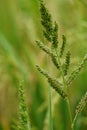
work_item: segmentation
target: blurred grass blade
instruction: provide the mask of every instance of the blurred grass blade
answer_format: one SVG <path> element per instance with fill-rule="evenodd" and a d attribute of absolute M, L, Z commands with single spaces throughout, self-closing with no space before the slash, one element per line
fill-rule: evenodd
<path fill-rule="evenodd" d="M 86 8 L 87 6 L 87 1 L 85 0 L 79 0 Z"/>
<path fill-rule="evenodd" d="M 20 59 L 16 53 L 14 49 L 8 41 L 4 35 L 0 32 L 0 44 L 4 50 L 4 54 L 6 55 L 6 59 L 7 57 L 9 61 L 10 59 L 12 63 L 13 62 L 23 74 L 25 74 L 25 70 L 26 66 L 24 69 L 24 64 L 23 63 Z M 27 70 L 26 71 L 27 73 Z"/>

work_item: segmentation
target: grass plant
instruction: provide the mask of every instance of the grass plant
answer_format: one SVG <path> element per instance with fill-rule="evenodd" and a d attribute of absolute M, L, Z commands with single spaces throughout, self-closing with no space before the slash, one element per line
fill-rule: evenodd
<path fill-rule="evenodd" d="M 47 78 L 48 82 L 53 89 L 64 99 L 67 105 L 67 110 L 69 114 L 69 116 L 68 120 L 70 120 L 70 125 L 69 130 L 74 130 L 74 125 L 76 121 L 76 119 L 78 115 L 83 109 L 85 106 L 87 102 L 87 94 L 84 95 L 76 109 L 76 114 L 73 121 L 72 116 L 70 102 L 68 92 L 68 88 L 73 81 L 79 74 L 82 69 L 87 63 L 87 53 L 84 57 L 81 63 L 70 73 L 68 73 L 68 70 L 70 66 L 70 60 L 71 60 L 70 56 L 70 52 L 68 50 L 65 58 L 65 63 L 62 63 L 65 47 L 67 43 L 66 37 L 63 34 L 62 39 L 62 43 L 61 48 L 59 48 L 59 44 L 60 42 L 58 38 L 58 26 L 57 22 L 53 22 L 52 19 L 51 15 L 45 5 L 43 1 L 44 0 L 40 0 L 40 7 L 41 19 L 41 23 L 43 27 L 43 35 L 46 40 L 46 42 L 50 44 L 48 48 L 45 42 L 45 44 L 40 41 L 36 41 L 36 43 L 39 47 L 41 49 L 51 57 L 53 63 L 56 67 L 59 72 L 60 70 L 62 80 L 60 83 L 58 78 L 54 78 L 52 74 L 52 77 L 48 72 L 44 70 L 40 67 L 37 64 L 36 66 L 39 72 Z"/>
<path fill-rule="evenodd" d="M 44 0 L 47 4 L 48 8 L 47 9 L 46 5 L 43 0 L 1 0 L 0 3 L 0 130 L 87 130 L 87 112 L 86 108 L 87 100 L 87 83 L 86 85 L 87 77 L 87 69 L 85 69 L 87 62 L 87 53 L 84 57 L 84 55 L 87 51 L 87 4 L 86 0 L 63 0 L 65 1 L 60 0 L 52 1 Z M 18 79 L 22 79 L 20 77 L 24 77 L 25 83 L 22 80 L 18 86 Z M 80 76 L 80 74 L 83 69 L 85 70 Z M 44 67 L 41 67 L 38 65 L 35 66 L 36 63 Z M 35 43 L 35 39 L 41 39 L 36 41 L 36 46 Z M 43 78 L 47 78 L 47 83 Z M 48 55 L 45 57 L 44 53 Z M 19 113 L 17 112 L 19 107 Z M 39 4 L 39 10 L 38 7 L 38 2 Z M 59 23 L 56 22 L 58 19 Z M 27 106 L 26 103 L 26 98 L 27 100 Z M 25 89 L 27 90 L 25 94 Z M 17 96 L 18 93 L 19 99 Z"/>

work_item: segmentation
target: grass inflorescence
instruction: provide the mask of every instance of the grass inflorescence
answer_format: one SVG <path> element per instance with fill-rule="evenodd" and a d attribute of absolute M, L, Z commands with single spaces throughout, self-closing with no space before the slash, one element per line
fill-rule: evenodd
<path fill-rule="evenodd" d="M 18 130 L 31 130 L 31 128 L 28 114 L 25 100 L 24 86 L 24 81 L 21 81 L 19 87 L 19 121 Z"/>
<path fill-rule="evenodd" d="M 42 50 L 51 57 L 53 63 L 56 67 L 59 72 L 60 70 L 62 81 L 59 82 L 58 78 L 53 78 L 47 71 L 43 70 L 40 66 L 36 65 L 38 71 L 47 78 L 47 80 L 51 87 L 64 99 L 67 104 L 68 112 L 70 117 L 69 118 L 71 124 L 69 125 L 72 126 L 68 129 L 74 130 L 74 126 L 76 119 L 77 115 L 82 111 L 85 106 L 87 102 L 87 92 L 85 95 L 81 100 L 79 104 L 76 109 L 76 114 L 74 120 L 72 118 L 71 108 L 69 98 L 68 92 L 68 88 L 74 80 L 79 74 L 82 69 L 87 63 L 87 55 L 85 55 L 81 63 L 75 67 L 75 69 L 70 72 L 69 73 L 70 64 L 72 59 L 71 58 L 71 52 L 69 50 L 67 51 L 65 56 L 64 56 L 64 52 L 66 48 L 65 48 L 67 44 L 66 36 L 64 35 L 62 35 L 62 45 L 59 46 L 60 42 L 58 38 L 58 26 L 57 22 L 53 22 L 52 19 L 52 17 L 43 1 L 44 0 L 40 0 L 40 9 L 41 19 L 41 23 L 43 27 L 43 35 L 46 40 L 50 43 L 50 46 L 48 47 L 45 42 L 45 45 L 44 42 L 38 40 L 36 43 L 39 47 Z M 64 57 L 65 57 L 65 62 L 61 62 L 64 61 Z"/>

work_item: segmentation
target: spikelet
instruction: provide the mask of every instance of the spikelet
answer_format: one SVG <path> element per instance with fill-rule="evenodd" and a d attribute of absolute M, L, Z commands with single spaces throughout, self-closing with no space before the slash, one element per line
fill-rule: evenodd
<path fill-rule="evenodd" d="M 43 33 L 45 37 L 48 41 L 51 41 L 52 40 L 52 36 L 53 28 L 51 16 L 47 8 L 46 9 L 44 2 L 43 4 L 43 0 L 41 0 L 40 2 L 40 6 L 41 20 L 41 24 L 42 24 L 44 28 Z"/>
<path fill-rule="evenodd" d="M 51 50 L 41 42 L 40 41 L 36 41 L 36 42 L 39 47 L 40 48 L 49 55 L 52 56 L 53 54 Z"/>
<path fill-rule="evenodd" d="M 58 48 L 58 25 L 55 21 L 54 25 L 52 37 L 52 45 L 54 48 Z"/>
<path fill-rule="evenodd" d="M 18 130 L 31 130 L 30 123 L 27 110 L 25 101 L 25 97 L 24 90 L 23 81 L 21 81 L 19 87 L 19 123 Z"/>
<path fill-rule="evenodd" d="M 75 116 L 72 124 L 72 126 L 73 128 L 77 117 L 82 111 L 86 105 L 87 103 L 87 91 L 86 93 L 82 98 L 78 105 L 77 104 Z"/>
<path fill-rule="evenodd" d="M 67 80 L 68 81 L 66 81 L 68 86 L 71 84 L 74 79 L 78 76 L 80 72 L 83 68 L 84 66 L 87 62 L 87 55 L 85 55 L 81 63 L 72 71 Z"/>
<path fill-rule="evenodd" d="M 56 52 L 58 48 L 58 25 L 55 21 L 54 25 L 52 39 L 52 44 L 51 48 L 52 52 L 56 55 Z M 52 60 L 54 64 L 57 68 L 58 70 L 60 68 L 59 65 L 57 58 L 59 57 L 56 56 L 52 56 Z"/>
<path fill-rule="evenodd" d="M 84 108 L 87 102 L 87 91 L 85 95 L 84 95 L 76 108 L 76 115 L 78 113 L 79 114 Z"/>
<path fill-rule="evenodd" d="M 52 56 L 52 60 L 54 64 L 57 68 L 58 70 L 60 68 L 59 64 L 57 60 L 57 57 L 55 56 L 56 57 Z"/>
<path fill-rule="evenodd" d="M 59 65 L 57 59 L 57 55 L 55 54 L 55 50 L 53 53 L 53 50 L 51 50 L 41 42 L 40 41 L 36 41 L 36 42 L 39 47 L 40 48 L 49 55 L 51 56 L 53 62 L 58 69 L 59 67 Z"/>
<path fill-rule="evenodd" d="M 62 45 L 60 49 L 60 56 L 61 58 L 63 54 L 65 49 L 66 42 L 66 38 L 63 34 L 62 36 L 62 40 L 63 39 Z"/>
<path fill-rule="evenodd" d="M 18 128 L 18 122 L 19 122 L 17 118 L 13 118 L 11 121 L 11 129 L 13 130 L 17 130 Z"/>
<path fill-rule="evenodd" d="M 58 57 L 56 51 L 58 50 L 52 46 L 52 49 L 51 47 L 53 55 L 51 55 L 52 61 L 57 68 L 58 70 L 60 67 L 58 61 Z"/>
<path fill-rule="evenodd" d="M 50 85 L 63 99 L 66 99 L 67 98 L 67 94 L 66 93 L 61 86 L 62 84 L 55 78 L 53 78 L 46 72 L 37 65 L 36 66 L 38 71 L 42 74 L 47 78 Z"/>
<path fill-rule="evenodd" d="M 66 55 L 65 63 L 64 66 L 63 70 L 64 72 L 64 76 L 66 76 L 69 68 L 70 62 L 70 52 L 68 51 Z"/>
<path fill-rule="evenodd" d="M 56 22 L 55 22 L 53 27 L 51 16 L 48 11 L 46 7 L 45 6 L 45 5 L 42 0 L 41 0 L 40 5 L 41 20 L 41 22 L 44 28 L 44 35 L 47 40 L 51 42 L 52 42 L 52 48 L 57 48 L 58 44 L 58 26 Z M 48 51 L 45 51 L 45 52 L 50 54 L 52 58 L 52 60 L 55 66 L 59 69 L 59 64 L 56 57 L 56 54 L 54 54 L 56 52 L 52 50 L 53 54 L 52 53 L 49 53 L 51 52 L 47 50 L 49 49 L 44 49 Z"/>

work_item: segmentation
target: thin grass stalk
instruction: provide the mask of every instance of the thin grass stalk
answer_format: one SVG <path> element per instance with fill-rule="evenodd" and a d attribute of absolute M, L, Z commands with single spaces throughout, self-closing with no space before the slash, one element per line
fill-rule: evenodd
<path fill-rule="evenodd" d="M 67 85 L 64 77 L 64 73 L 62 67 L 58 53 L 57 49 L 55 49 L 58 59 L 58 61 L 60 68 L 61 74 L 62 76 L 64 89 L 67 94 Z M 70 104 L 68 96 L 67 96 L 66 100 L 65 100 L 67 104 L 69 115 L 71 126 L 71 130 L 74 130 L 72 126 L 72 116 L 71 111 Z"/>
<path fill-rule="evenodd" d="M 53 122 L 52 109 L 52 105 L 51 92 L 51 88 L 49 84 L 48 89 L 49 101 L 49 130 L 53 130 Z"/>

